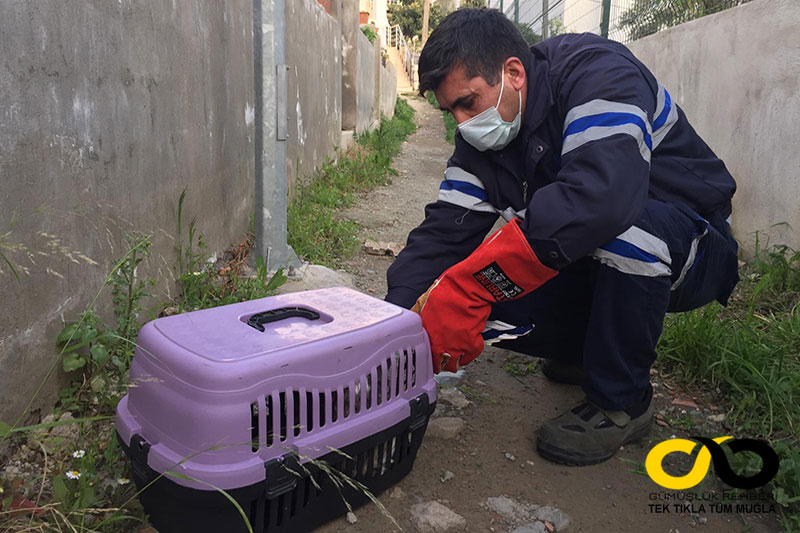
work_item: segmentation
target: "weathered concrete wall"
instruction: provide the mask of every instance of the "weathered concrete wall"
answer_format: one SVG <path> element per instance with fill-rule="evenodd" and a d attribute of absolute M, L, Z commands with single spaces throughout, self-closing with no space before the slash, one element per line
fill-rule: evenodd
<path fill-rule="evenodd" d="M 690 22 L 634 42 L 630 47 L 653 71 L 685 111 L 693 126 L 723 160 L 737 181 L 738 190 L 734 198 L 733 228 L 735 236 L 743 245 L 746 256 L 753 252 L 755 231 L 759 231 L 762 245 L 767 234 L 773 244 L 781 242 L 800 250 L 800 152 L 797 148 L 800 128 L 800 4 L 795 0 L 755 0 L 750 3 Z M 787 222 L 793 230 L 785 225 L 772 226 Z"/>
<path fill-rule="evenodd" d="M 338 146 L 341 140 L 342 120 L 342 63 L 341 59 L 342 35 L 339 21 L 328 14 L 316 0 L 293 0 L 286 2 L 286 60 L 289 67 L 289 136 L 287 150 L 287 179 L 291 195 L 295 187 L 296 179 L 313 175 Z"/>
<path fill-rule="evenodd" d="M 358 56 L 358 43 L 361 32 L 359 28 L 359 0 L 342 0 L 341 18 L 342 46 L 342 130 L 355 130 L 357 117 Z"/>
<path fill-rule="evenodd" d="M 394 110 L 397 97 L 397 78 L 394 66 L 387 60 L 385 68 L 380 68 L 380 113 L 388 118 L 392 118 L 394 114 Z"/>
<path fill-rule="evenodd" d="M 175 3 L 92 0 L 55 2 L 3 1 L 0 5 L 0 158 L 0 235 L 11 229 L 11 234 L 0 240 L 24 245 L 31 251 L 2 249 L 19 268 L 29 269 L 17 282 L 3 263 L 0 275 L 0 419 L 11 421 L 22 409 L 57 356 L 55 340 L 64 320 L 76 319 L 101 287 L 114 260 L 125 252 L 119 241 L 122 231 L 141 230 L 155 233 L 151 265 L 142 269 L 168 279 L 174 260 L 174 243 L 165 234 L 175 235 L 177 201 L 182 189 L 187 189 L 183 223 L 195 214 L 210 250 L 221 250 L 245 234 L 254 199 L 252 1 L 227 2 L 183 1 Z M 59 379 L 47 385 L 43 399 L 51 399 Z"/>
<path fill-rule="evenodd" d="M 359 31 L 357 35 L 357 70 L 356 97 L 356 133 L 361 133 L 370 129 L 375 121 L 376 113 L 376 91 L 377 87 L 376 78 L 377 74 L 374 45 Z"/>

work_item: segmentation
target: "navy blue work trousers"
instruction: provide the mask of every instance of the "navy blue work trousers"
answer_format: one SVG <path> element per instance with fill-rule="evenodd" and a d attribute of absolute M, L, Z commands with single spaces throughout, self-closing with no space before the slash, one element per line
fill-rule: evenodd
<path fill-rule="evenodd" d="M 649 200 L 643 214 L 632 229 L 591 255 L 574 262 L 537 290 L 520 300 L 494 304 L 490 319 L 517 325 L 534 324 L 533 330 L 525 336 L 496 343 L 497 347 L 534 356 L 558 359 L 585 367 L 585 377 L 582 387 L 589 399 L 602 408 L 621 410 L 637 404 L 650 384 L 650 368 L 656 357 L 656 345 L 661 334 L 666 313 L 691 310 L 715 300 L 725 304 L 738 279 L 737 243 L 730 234 L 729 224 L 717 213 L 700 217 L 685 205 Z"/>

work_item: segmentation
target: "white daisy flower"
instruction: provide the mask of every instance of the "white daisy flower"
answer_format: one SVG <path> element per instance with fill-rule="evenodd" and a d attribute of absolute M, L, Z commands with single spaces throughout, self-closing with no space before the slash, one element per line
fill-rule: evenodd
<path fill-rule="evenodd" d="M 76 480 L 80 478 L 82 474 L 78 471 L 74 470 L 72 471 L 68 471 L 66 472 L 66 476 L 70 479 L 74 479 Z"/>
<path fill-rule="evenodd" d="M 84 457 L 86 453 L 85 450 L 80 449 L 73 452 L 72 456 L 75 458 L 80 458 Z"/>
<path fill-rule="evenodd" d="M 120 485 L 126 485 L 130 483 L 131 481 L 130 479 L 123 477 L 117 479 L 117 483 Z"/>

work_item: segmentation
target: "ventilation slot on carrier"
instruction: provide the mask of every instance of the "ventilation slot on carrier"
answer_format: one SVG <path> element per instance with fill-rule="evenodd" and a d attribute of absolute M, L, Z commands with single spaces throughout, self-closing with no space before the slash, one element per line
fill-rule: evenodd
<path fill-rule="evenodd" d="M 314 428 L 314 401 L 313 393 L 309 391 L 306 391 L 306 427 L 308 432 L 311 432 Z"/>
<path fill-rule="evenodd" d="M 301 431 L 300 418 L 301 411 L 300 400 L 300 393 L 297 389 L 292 392 L 293 404 L 293 418 L 291 424 L 293 428 L 293 433 L 295 437 L 299 436 Z"/>
<path fill-rule="evenodd" d="M 279 434 L 281 443 L 285 441 L 287 437 L 287 409 L 286 392 L 279 392 L 280 424 L 280 430 Z"/>
<path fill-rule="evenodd" d="M 258 403 L 250 403 L 251 415 L 251 450 L 254 452 L 258 450 L 259 446 L 259 428 L 258 407 Z"/>
<path fill-rule="evenodd" d="M 266 397 L 266 446 L 268 447 L 272 446 L 274 441 L 273 421 L 273 405 L 272 396 L 270 395 Z"/>

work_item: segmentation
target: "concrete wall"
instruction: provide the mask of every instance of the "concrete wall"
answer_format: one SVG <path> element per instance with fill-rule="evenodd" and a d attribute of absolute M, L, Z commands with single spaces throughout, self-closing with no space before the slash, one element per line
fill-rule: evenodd
<path fill-rule="evenodd" d="M 376 77 L 378 73 L 376 69 L 375 46 L 359 31 L 357 35 L 357 68 L 356 93 L 356 121 L 355 125 L 356 133 L 361 133 L 370 129 L 375 121 L 376 115 L 376 92 L 377 88 Z"/>
<path fill-rule="evenodd" d="M 245 235 L 254 203 L 252 1 L 227 2 L 185 1 L 174 3 L 94 0 L 47 3 L 7 0 L 0 5 L 0 186 L 0 236 L 10 229 L 4 241 L 26 245 L 29 251 L 3 249 L 20 270 L 25 266 L 30 273 L 17 282 L 3 263 L 0 278 L 0 420 L 12 421 L 29 399 L 58 354 L 54 342 L 64 319 L 76 319 L 100 288 L 114 260 L 122 256 L 121 232 L 135 230 L 155 232 L 152 262 L 145 270 L 167 280 L 174 261 L 174 243 L 165 234 L 174 235 L 177 201 L 182 189 L 188 189 L 184 217 L 197 216 L 197 226 L 205 235 L 210 250 L 221 250 Z M 59 382 L 51 379 L 42 397 L 50 400 Z"/>
<path fill-rule="evenodd" d="M 380 68 L 380 113 L 388 118 L 393 118 L 397 95 L 397 78 L 395 69 L 391 63 L 387 60 L 385 68 Z"/>
<path fill-rule="evenodd" d="M 800 152 L 797 148 L 800 129 L 800 3 L 795 0 L 755 0 L 742 6 L 696 20 L 642 39 L 628 46 L 648 65 L 682 107 L 695 128 L 726 164 L 737 181 L 738 190 L 734 198 L 733 229 L 736 237 L 744 246 L 745 256 L 753 252 L 754 232 L 760 231 L 762 240 L 768 233 L 771 243 L 784 243 L 800 250 Z M 793 230 L 784 225 L 772 227 L 787 222 Z"/>
<path fill-rule="evenodd" d="M 293 0 L 286 3 L 286 60 L 289 67 L 289 135 L 287 151 L 288 184 L 291 195 L 297 178 L 313 175 L 340 144 L 342 125 L 342 34 L 339 21 L 328 14 L 316 0 Z"/>
<path fill-rule="evenodd" d="M 342 38 L 342 130 L 356 130 L 357 107 L 358 63 L 358 46 L 360 30 L 359 25 L 359 0 L 342 0 L 341 22 Z"/>

